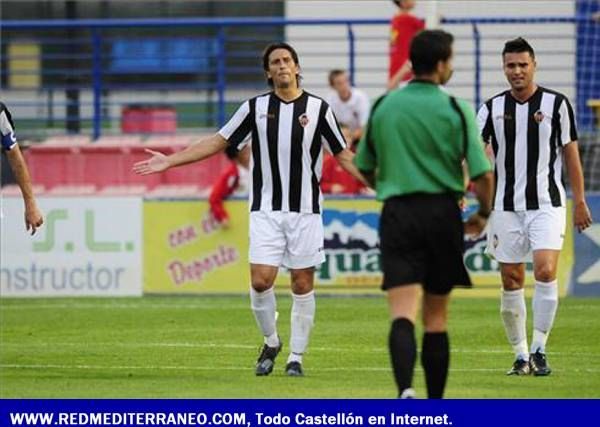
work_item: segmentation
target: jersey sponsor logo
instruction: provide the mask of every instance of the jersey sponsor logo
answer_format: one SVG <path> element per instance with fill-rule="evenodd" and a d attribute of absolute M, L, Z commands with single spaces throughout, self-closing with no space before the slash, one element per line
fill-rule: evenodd
<path fill-rule="evenodd" d="M 497 234 L 494 234 L 493 237 L 493 243 L 492 241 L 493 246 L 495 249 L 497 248 L 499 243 L 499 239 Z"/>
<path fill-rule="evenodd" d="M 261 113 L 259 116 L 260 119 L 264 119 L 265 118 L 269 119 L 273 119 L 275 118 L 275 114 L 269 113 Z"/>
<path fill-rule="evenodd" d="M 307 126 L 309 122 L 309 118 L 308 118 L 307 114 L 304 113 L 298 117 L 299 122 L 302 127 L 306 127 Z"/>
<path fill-rule="evenodd" d="M 513 120 L 513 117 L 509 114 L 500 114 L 502 115 L 497 115 L 493 118 L 496 120 L 502 120 L 509 121 Z"/>

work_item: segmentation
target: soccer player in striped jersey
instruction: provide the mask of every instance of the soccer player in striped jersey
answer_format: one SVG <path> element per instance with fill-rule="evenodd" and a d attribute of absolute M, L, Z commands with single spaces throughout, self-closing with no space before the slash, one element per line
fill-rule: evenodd
<path fill-rule="evenodd" d="M 534 50 L 526 40 L 518 38 L 506 42 L 503 52 L 503 67 L 510 89 L 493 97 L 483 104 L 478 113 L 478 120 L 484 142 L 491 144 L 495 159 L 496 191 L 488 233 L 487 252 L 499 262 L 503 287 L 501 299 L 501 314 L 508 339 L 515 353 L 515 362 L 507 375 L 525 375 L 531 373 L 538 376 L 550 375 L 551 370 L 546 360 L 546 343 L 554 321 L 558 303 L 557 265 L 564 238 L 566 222 L 566 196 L 561 177 L 563 156 L 572 190 L 574 224 L 579 232 L 590 226 L 592 218 L 585 200 L 583 176 L 578 150 L 575 118 L 569 101 L 563 94 L 537 85 L 534 80 L 536 66 Z M 535 286 L 533 301 L 533 334 L 530 349 L 527 344 L 526 318 L 527 314 L 524 294 L 525 262 L 533 259 Z"/>
<path fill-rule="evenodd" d="M 27 166 L 18 144 L 11 115 L 7 107 L 0 101 L 0 141 L 2 150 L 6 155 L 16 181 L 21 191 L 23 197 L 25 209 L 25 224 L 26 230 L 30 230 L 32 235 L 35 234 L 36 230 L 43 224 L 43 216 L 37 205 L 33 192 L 30 177 Z"/>
<path fill-rule="evenodd" d="M 306 350 L 315 315 L 314 268 L 325 260 L 323 249 L 324 242 L 321 209 L 322 196 L 319 185 L 321 177 L 323 147 L 332 153 L 345 170 L 365 182 L 352 162 L 353 154 L 347 147 L 332 110 L 326 102 L 299 87 L 300 68 L 297 52 L 285 42 L 268 45 L 263 55 L 263 68 L 272 91 L 244 102 L 230 120 L 216 134 L 194 143 L 182 151 L 168 156 L 149 150 L 153 155 L 150 159 L 134 164 L 134 171 L 142 175 L 163 171 L 169 168 L 201 160 L 232 146 L 240 150 L 251 141 L 250 225 L 250 246 L 249 255 L 251 275 L 251 306 L 265 343 L 254 369 L 257 376 L 269 375 L 273 369 L 275 359 L 282 346 L 276 327 L 276 301 L 273 286 L 280 266 L 290 268 L 292 297 L 290 351 L 285 372 L 290 376 L 303 376 L 302 355 Z"/>

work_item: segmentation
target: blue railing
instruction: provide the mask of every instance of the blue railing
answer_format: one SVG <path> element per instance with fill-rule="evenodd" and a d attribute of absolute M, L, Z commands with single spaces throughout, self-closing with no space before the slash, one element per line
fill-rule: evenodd
<path fill-rule="evenodd" d="M 380 38 L 383 48 L 378 52 L 359 51 L 356 44 L 369 38 L 356 36 L 356 28 L 360 26 L 388 26 L 390 21 L 383 19 L 295 19 L 273 18 L 180 18 L 176 19 L 61 20 L 41 21 L 0 21 L 0 26 L 6 36 L 1 43 L 6 43 L 21 32 L 35 32 L 37 41 L 48 46 L 59 46 L 58 52 L 44 51 L 39 57 L 43 65 L 39 73 L 43 77 L 42 90 L 73 89 L 91 90 L 92 102 L 65 100 L 64 105 L 91 106 L 92 133 L 95 140 L 101 135 L 103 121 L 118 119 L 102 109 L 108 105 L 102 101 L 107 92 L 125 90 L 165 90 L 172 91 L 199 90 L 216 94 L 216 101 L 207 107 L 208 112 L 180 113 L 180 118 L 196 119 L 201 115 L 215 125 L 223 125 L 228 113 L 228 100 L 226 93 L 228 89 L 256 89 L 259 81 L 250 79 L 245 81 L 241 78 L 248 75 L 262 76 L 256 49 L 244 50 L 245 44 L 266 43 L 273 40 L 273 33 L 266 33 L 265 37 L 242 37 L 229 34 L 229 30 L 241 27 L 272 28 L 280 29 L 289 26 L 338 26 L 344 32 L 337 40 L 346 43 L 347 53 L 321 51 L 309 53 L 314 57 L 330 58 L 334 55 L 346 57 L 346 66 L 354 83 L 359 72 L 380 71 L 385 65 L 358 65 L 357 57 L 374 57 L 387 64 L 385 40 Z M 472 52 L 459 52 L 458 55 L 473 56 L 473 65 L 464 65 L 457 61 L 456 71 L 472 73 L 472 81 L 464 84 L 472 87 L 474 104 L 479 105 L 482 99 L 482 72 L 498 69 L 482 66 L 482 56 L 499 54 L 483 49 L 481 27 L 487 25 L 529 24 L 535 25 L 556 24 L 590 24 L 590 16 L 552 16 L 536 18 L 496 17 L 492 18 L 449 18 L 441 20 L 443 26 L 471 26 L 471 36 L 464 36 L 473 42 Z M 162 31 L 179 28 L 202 28 L 209 32 L 209 36 L 160 36 L 168 46 L 162 45 L 157 36 L 115 36 L 104 34 L 106 30 L 156 29 Z M 156 53 L 156 57 L 145 55 L 147 61 L 144 74 L 131 60 L 140 60 L 139 54 L 129 59 L 125 55 L 133 53 L 136 39 L 151 51 Z M 165 67 L 166 75 L 176 76 L 187 75 L 186 79 L 177 82 L 147 77 L 151 74 L 161 75 L 160 69 L 165 60 L 172 65 Z M 69 29 L 80 31 L 76 38 L 40 36 L 36 34 Z M 203 59 L 200 51 L 184 52 L 186 43 L 197 43 L 204 39 L 206 46 Z M 61 60 L 74 61 L 90 65 L 73 67 L 51 67 L 48 63 Z M 67 54 L 60 46 L 79 46 L 74 53 Z M 181 42 L 174 55 L 169 52 L 177 41 Z M 49 109 L 61 105 L 56 101 L 48 101 Z M 313 71 L 327 71 L 324 65 L 313 67 Z M 135 82 L 126 78 L 127 74 L 140 78 Z M 65 81 L 49 78 L 56 75 L 66 77 Z M 386 82 L 380 82 L 376 87 L 383 91 Z M 65 116 L 66 121 L 75 121 L 81 118 Z M 507 38 L 490 35 L 486 40 Z M 559 34 L 555 38 L 574 39 Z M 554 68 L 568 70 L 569 65 Z M 564 50 L 564 54 L 574 54 L 571 50 Z M 248 65 L 248 57 L 256 66 Z M 20 105 L 27 106 L 27 101 L 22 101 Z M 552 54 L 561 54 L 557 48 Z M 180 62 L 187 61 L 187 68 Z M 591 78 L 599 78 L 597 73 Z"/>

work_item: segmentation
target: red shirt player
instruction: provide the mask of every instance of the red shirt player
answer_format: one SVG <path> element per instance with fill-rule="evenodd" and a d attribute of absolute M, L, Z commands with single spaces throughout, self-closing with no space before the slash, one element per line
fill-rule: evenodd
<path fill-rule="evenodd" d="M 344 170 L 333 156 L 327 155 L 323 161 L 323 165 L 321 181 L 321 188 L 323 193 L 332 194 L 365 194 L 370 191 L 366 186 Z M 355 144 L 352 146 L 352 135 L 349 128 L 342 125 L 341 127 L 342 133 L 348 145 L 352 147 L 352 151 L 355 151 Z"/>
<path fill-rule="evenodd" d="M 226 149 L 226 154 L 232 161 L 228 167 L 224 170 L 213 185 L 209 198 L 210 211 L 214 219 L 224 228 L 228 228 L 229 224 L 229 215 L 224 206 L 223 202 L 241 186 L 241 182 L 247 174 L 249 164 L 250 146 L 248 145 L 238 152 L 236 147 L 230 147 Z"/>
<path fill-rule="evenodd" d="M 415 35 L 425 28 L 425 22 L 411 14 L 410 12 L 415 6 L 416 0 L 394 0 L 394 2 L 399 8 L 398 14 L 391 20 L 391 26 L 389 60 L 389 72 L 388 89 L 394 89 L 400 82 L 409 80 L 413 77 L 409 60 L 410 43 Z"/>

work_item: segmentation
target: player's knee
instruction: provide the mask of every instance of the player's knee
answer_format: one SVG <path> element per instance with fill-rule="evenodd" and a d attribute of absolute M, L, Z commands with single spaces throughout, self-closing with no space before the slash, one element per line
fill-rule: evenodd
<path fill-rule="evenodd" d="M 257 292 L 263 292 L 268 290 L 274 285 L 271 283 L 267 280 L 263 278 L 254 278 L 251 285 L 253 289 Z"/>
<path fill-rule="evenodd" d="M 292 292 L 297 295 L 301 295 L 306 294 L 312 291 L 313 290 L 313 286 L 312 281 L 308 280 L 298 279 L 293 281 L 292 286 Z"/>
<path fill-rule="evenodd" d="M 517 269 L 507 269 L 502 271 L 502 280 L 503 286 L 505 290 L 517 290 L 523 287 L 525 277 L 524 272 Z"/>
<path fill-rule="evenodd" d="M 543 264 L 536 265 L 534 269 L 534 276 L 536 281 L 543 282 L 550 282 L 556 279 L 556 270 L 555 266 L 550 263 L 541 263 Z"/>

